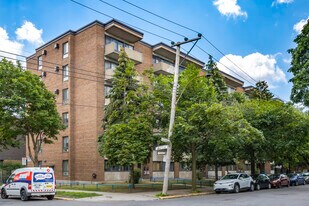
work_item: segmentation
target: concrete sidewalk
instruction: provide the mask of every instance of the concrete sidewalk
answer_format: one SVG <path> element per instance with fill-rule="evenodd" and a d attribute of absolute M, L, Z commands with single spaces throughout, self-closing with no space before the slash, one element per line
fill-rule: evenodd
<path fill-rule="evenodd" d="M 120 193 L 90 191 L 74 190 L 67 190 L 59 189 L 58 191 L 79 192 L 96 193 L 102 195 L 102 196 L 91 197 L 87 198 L 75 199 L 73 200 L 80 201 L 92 201 L 96 202 L 107 201 L 142 201 L 157 200 L 164 199 L 177 198 L 194 196 L 211 194 L 213 193 L 212 188 L 199 188 L 200 192 L 196 193 L 191 193 L 193 192 L 189 189 L 177 190 L 169 190 L 168 192 L 168 196 L 161 197 L 161 198 L 155 196 L 161 191 L 144 192 Z M 56 198 L 59 199 L 67 199 L 65 198 Z M 74 199 L 69 199 L 72 200 Z"/>

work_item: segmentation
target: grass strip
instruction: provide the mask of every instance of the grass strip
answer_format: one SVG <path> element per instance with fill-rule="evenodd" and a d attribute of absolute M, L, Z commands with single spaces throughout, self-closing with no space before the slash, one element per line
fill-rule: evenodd
<path fill-rule="evenodd" d="M 57 191 L 56 196 L 57 197 L 73 198 L 75 199 L 82 198 L 90 197 L 101 196 L 100 194 L 95 193 L 79 192 L 71 192 L 61 191 Z"/>

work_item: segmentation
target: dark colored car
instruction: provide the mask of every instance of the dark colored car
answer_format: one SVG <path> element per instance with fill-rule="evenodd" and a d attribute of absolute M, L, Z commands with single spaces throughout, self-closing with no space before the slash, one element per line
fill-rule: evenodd
<path fill-rule="evenodd" d="M 269 178 L 271 182 L 272 187 L 275 188 L 282 188 L 280 187 L 285 186 L 289 187 L 289 179 L 286 175 L 282 174 L 273 174 L 269 176 Z"/>
<path fill-rule="evenodd" d="M 265 188 L 270 189 L 272 187 L 271 182 L 268 176 L 264 174 L 259 174 L 255 175 L 251 175 L 251 176 L 254 181 L 255 189 L 258 190 Z"/>
<path fill-rule="evenodd" d="M 305 180 L 306 184 L 309 184 L 309 172 L 304 173 L 302 174 Z"/>
<path fill-rule="evenodd" d="M 303 175 L 301 174 L 292 173 L 288 174 L 288 176 L 290 180 L 290 185 L 292 186 L 305 185 L 306 183 L 305 184 L 305 179 Z"/>

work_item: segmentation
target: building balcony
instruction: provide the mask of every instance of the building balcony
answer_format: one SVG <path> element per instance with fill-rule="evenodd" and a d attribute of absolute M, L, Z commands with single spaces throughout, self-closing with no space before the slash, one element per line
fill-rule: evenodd
<path fill-rule="evenodd" d="M 112 42 L 112 43 L 106 45 L 105 48 L 105 56 L 107 57 L 118 61 L 120 50 L 120 48 L 116 47 L 116 44 Z M 124 48 L 124 49 L 127 54 L 129 58 L 130 59 L 136 64 L 142 63 L 143 59 L 143 57 L 142 53 L 139 52 L 128 48 Z"/>
<path fill-rule="evenodd" d="M 106 69 L 105 72 L 105 80 L 111 82 L 112 78 L 113 78 L 115 71 L 114 73 L 114 69 Z"/>
<path fill-rule="evenodd" d="M 154 73 L 159 74 L 174 74 L 174 67 L 172 65 L 162 62 L 157 63 L 153 64 Z"/>
<path fill-rule="evenodd" d="M 105 106 L 109 104 L 110 104 L 110 99 L 109 98 L 105 98 L 105 103 L 104 104 Z"/>

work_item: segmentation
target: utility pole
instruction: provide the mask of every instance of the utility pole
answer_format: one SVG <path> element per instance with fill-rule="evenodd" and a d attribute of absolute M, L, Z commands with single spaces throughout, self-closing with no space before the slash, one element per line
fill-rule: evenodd
<path fill-rule="evenodd" d="M 168 181 L 170 166 L 171 159 L 172 145 L 170 139 L 173 133 L 174 124 L 176 108 L 176 97 L 178 84 L 179 68 L 180 50 L 180 46 L 183 44 L 190 43 L 188 42 L 196 41 L 197 42 L 201 37 L 200 33 L 198 36 L 199 37 L 189 40 L 186 37 L 184 42 L 177 42 L 176 45 L 173 41 L 171 45 L 176 47 L 176 55 L 174 73 L 174 80 L 172 92 L 172 97 L 171 110 L 169 128 L 168 133 L 168 137 L 167 139 L 163 139 L 167 144 L 166 160 L 165 165 L 164 179 L 162 191 L 162 194 L 166 195 L 167 194 L 168 186 Z"/>

